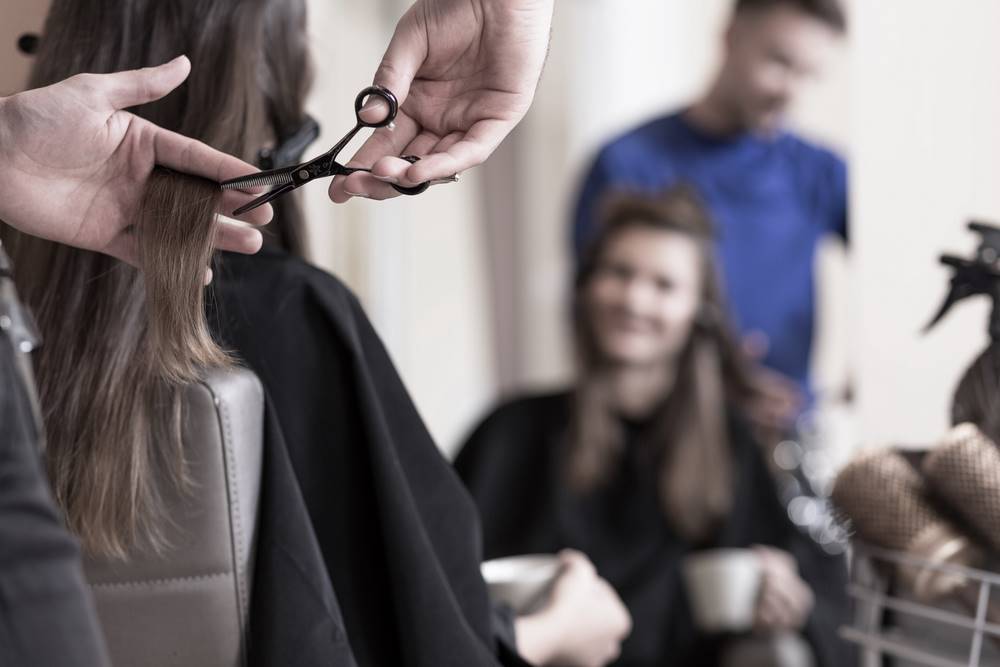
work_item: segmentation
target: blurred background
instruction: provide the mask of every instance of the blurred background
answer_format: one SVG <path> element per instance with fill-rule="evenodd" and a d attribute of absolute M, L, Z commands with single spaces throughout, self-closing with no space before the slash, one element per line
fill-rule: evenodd
<path fill-rule="evenodd" d="M 576 0 L 557 4 L 551 52 L 534 107 L 523 124 L 485 167 L 465 175 L 461 184 L 385 204 L 362 201 L 331 208 L 321 189 L 307 190 L 316 262 L 340 275 L 358 291 L 438 442 L 449 454 L 495 398 L 515 389 L 556 386 L 572 376 L 566 303 L 570 271 L 569 218 L 582 175 L 601 142 L 639 122 L 678 107 L 702 93 L 718 63 L 722 28 L 732 5 L 728 0 Z M 1000 221 L 1000 96 L 993 78 L 999 50 L 992 28 L 1000 23 L 1000 5 L 992 0 L 965 0 L 960 7 L 938 0 L 914 0 L 905 4 L 852 2 L 848 38 L 792 114 L 791 127 L 847 156 L 851 169 L 851 248 L 831 243 L 819 257 L 819 337 L 814 364 L 825 436 L 843 456 L 854 445 L 883 443 L 924 444 L 946 428 L 949 397 L 960 372 L 985 344 L 986 303 L 965 305 L 927 337 L 920 333 L 945 293 L 947 274 L 936 259 L 944 249 L 969 254 L 976 242 L 964 229 L 970 217 Z M 320 71 L 312 106 L 330 132 L 321 144 L 350 124 L 350 98 L 371 76 L 358 62 L 376 62 L 405 1 L 358 2 L 317 0 L 312 3 L 313 38 Z M 382 30 L 383 43 L 363 39 Z"/>
<path fill-rule="evenodd" d="M 683 105 L 703 91 L 716 66 L 729 0 L 575 0 L 558 2 L 550 58 L 530 116 L 486 166 L 466 175 L 458 186 L 439 187 L 418 198 L 331 206 L 323 188 L 305 188 L 316 263 L 338 274 L 358 292 L 439 444 L 450 454 L 494 399 L 516 389 L 550 387 L 572 377 L 566 303 L 570 270 L 568 218 L 581 176 L 600 143 L 630 126 Z M 881 442 L 921 444 L 937 436 L 946 428 L 948 399 L 959 373 L 985 344 L 986 303 L 965 305 L 927 337 L 919 333 L 944 295 L 947 275 L 936 259 L 945 250 L 968 254 L 976 243 L 964 228 L 968 219 L 1000 220 L 1000 91 L 994 79 L 1000 48 L 992 33 L 1000 22 L 1000 4 L 992 0 L 911 0 L 904 4 L 851 1 L 849 38 L 792 115 L 792 128 L 843 153 L 851 165 L 851 250 L 833 245 L 820 255 L 820 337 L 814 362 L 824 426 L 838 451 Z M 311 30 L 318 75 L 310 108 L 325 129 L 319 146 L 330 144 L 353 122 L 351 101 L 370 78 L 398 17 L 409 4 L 402 0 L 311 0 Z M 19 34 L 40 28 L 46 2 L 1 23 L 0 38 L 7 45 L 0 71 L 0 94 L 20 86 L 29 61 L 12 48 Z"/>

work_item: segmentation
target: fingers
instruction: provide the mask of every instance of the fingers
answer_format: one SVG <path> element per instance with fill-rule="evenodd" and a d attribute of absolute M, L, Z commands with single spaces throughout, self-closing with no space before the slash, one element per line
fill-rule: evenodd
<path fill-rule="evenodd" d="M 191 64 L 187 57 L 182 55 L 169 62 L 159 66 L 101 75 L 97 75 L 104 88 L 107 101 L 113 109 L 120 110 L 148 103 L 162 98 L 179 86 L 187 77 L 190 72 Z"/>
<path fill-rule="evenodd" d="M 420 10 L 416 6 L 408 11 L 400 21 L 373 79 L 374 84 L 388 88 L 397 98 L 401 106 L 407 99 L 412 82 L 428 55 L 427 31 L 419 27 L 416 12 Z"/>
<path fill-rule="evenodd" d="M 609 629 L 617 640 L 622 640 L 630 634 L 632 630 L 633 622 L 631 615 L 615 589 L 604 578 L 599 578 L 597 584 L 603 595 L 610 602 L 612 613 L 609 623 Z"/>
<path fill-rule="evenodd" d="M 513 127 L 513 123 L 497 120 L 485 120 L 477 123 L 460 138 L 449 136 L 450 145 L 444 150 L 425 156 L 418 162 L 412 165 L 405 176 L 412 183 L 420 183 L 430 180 L 449 177 L 467 170 L 484 162 L 499 145 Z"/>
<path fill-rule="evenodd" d="M 111 256 L 136 268 L 140 268 L 138 245 L 134 236 L 127 230 L 118 234 L 108 245 L 103 252 Z"/>
<path fill-rule="evenodd" d="M 812 594 L 808 589 L 791 594 L 776 587 L 772 586 L 762 593 L 758 605 L 755 626 L 760 630 L 798 630 L 805 624 L 813 606 Z"/>
<path fill-rule="evenodd" d="M 259 251 L 263 243 L 263 236 L 259 230 L 246 224 L 219 215 L 213 245 L 216 250 L 222 250 L 246 254 L 254 254 Z M 140 255 L 137 240 L 127 229 L 116 236 L 102 252 L 141 270 Z M 205 286 L 212 282 L 213 276 L 212 270 L 208 267 L 203 278 Z"/>
<path fill-rule="evenodd" d="M 259 195 L 236 190 L 224 190 L 217 212 L 228 217 L 233 211 L 255 199 Z M 273 209 L 269 203 L 242 214 L 234 219 L 256 226 L 262 226 L 268 224 L 273 217 Z"/>
<path fill-rule="evenodd" d="M 394 129 L 382 128 L 375 131 L 361 147 L 346 166 L 353 167 L 368 167 L 387 156 L 400 156 L 402 152 L 418 135 L 418 126 L 408 115 L 399 113 Z M 336 203 L 344 203 L 354 196 L 359 196 L 375 199 L 386 199 L 399 194 L 388 185 L 364 173 L 356 173 L 346 177 L 336 177 L 329 187 L 330 199 Z"/>
<path fill-rule="evenodd" d="M 216 150 L 203 143 L 163 129 L 136 117 L 132 122 L 140 124 L 141 131 L 152 133 L 155 163 L 178 172 L 201 177 L 212 181 L 219 182 L 259 171 L 255 168 L 239 159 Z M 222 200 L 222 211 L 231 211 L 252 199 L 253 195 L 238 191 L 225 191 Z M 257 225 L 267 224 L 273 216 L 273 211 L 270 205 L 264 205 L 240 217 L 243 221 Z"/>
<path fill-rule="evenodd" d="M 234 157 L 216 150 L 201 142 L 161 128 L 139 118 L 135 121 L 149 126 L 142 129 L 152 131 L 156 163 L 179 172 L 198 176 L 218 182 L 256 172 L 256 168 Z"/>
<path fill-rule="evenodd" d="M 385 157 L 378 161 L 372 168 L 371 173 L 358 172 L 346 178 L 341 185 L 345 195 L 378 200 L 383 200 L 400 196 L 400 193 L 390 186 L 394 184 L 413 185 L 406 182 L 405 174 L 412 163 L 397 157 Z"/>
<path fill-rule="evenodd" d="M 771 593 L 763 594 L 759 601 L 754 626 L 759 631 L 770 631 L 791 629 L 795 627 L 794 616 L 790 609 Z"/>
<path fill-rule="evenodd" d="M 343 203 L 354 197 L 377 200 L 383 200 L 397 197 L 401 194 L 391 187 L 390 182 L 394 181 L 401 182 L 409 166 L 408 162 L 394 158 L 391 164 L 386 157 L 381 168 L 381 178 L 365 172 L 357 172 L 347 177 L 339 179 L 339 182 L 331 185 L 331 197 L 335 203 Z M 390 163 L 393 167 L 386 167 Z"/>
<path fill-rule="evenodd" d="M 465 133 L 453 132 L 442 139 L 433 149 L 417 152 L 406 151 L 409 154 L 422 155 L 429 155 L 433 153 L 443 153 L 448 151 L 456 144 L 463 139 Z"/>
<path fill-rule="evenodd" d="M 596 577 L 596 569 L 588 557 L 579 551 L 569 549 L 559 552 L 559 560 L 565 572 L 576 572 L 582 574 Z"/>
<path fill-rule="evenodd" d="M 363 173 L 353 175 L 344 182 L 343 187 L 346 193 L 373 199 L 383 199 L 400 195 L 396 190 L 375 184 L 372 179 L 381 183 L 408 186 L 418 185 L 407 178 L 408 172 L 413 163 L 392 155 L 378 159 L 371 168 L 371 176 Z M 447 150 L 461 139 L 463 133 L 453 133 L 441 139 L 437 135 L 424 131 L 399 152 L 403 155 L 423 156 L 435 152 Z"/>
<path fill-rule="evenodd" d="M 752 378 L 757 394 L 749 407 L 752 419 L 760 425 L 769 429 L 782 430 L 788 428 L 795 420 L 804 403 L 801 391 L 795 382 L 775 371 L 762 367 L 755 367 Z"/>
<path fill-rule="evenodd" d="M 814 605 L 814 595 L 806 583 L 799 577 L 795 560 L 791 554 L 771 547 L 755 546 L 754 550 L 760 561 L 762 573 L 762 582 L 755 623 L 760 630 L 789 629 L 799 629 L 805 623 Z"/>
<path fill-rule="evenodd" d="M 454 133 L 443 139 L 431 132 L 423 131 L 402 150 L 401 154 L 406 155 L 414 155 L 420 157 L 442 150 L 441 143 L 450 137 L 458 135 L 458 133 Z"/>
<path fill-rule="evenodd" d="M 761 361 L 766 355 L 770 346 L 770 340 L 766 334 L 756 329 L 745 334 L 742 340 L 742 348 L 744 353 L 751 359 L 755 361 Z"/>
<path fill-rule="evenodd" d="M 263 236 L 259 230 L 243 223 L 219 216 L 219 224 L 216 230 L 214 245 L 216 249 L 246 254 L 254 254 L 260 250 L 263 244 Z"/>
<path fill-rule="evenodd" d="M 798 384 L 793 380 L 779 372 L 763 366 L 755 368 L 756 380 L 759 388 L 766 398 L 777 401 L 794 402 L 801 401 L 801 391 Z"/>

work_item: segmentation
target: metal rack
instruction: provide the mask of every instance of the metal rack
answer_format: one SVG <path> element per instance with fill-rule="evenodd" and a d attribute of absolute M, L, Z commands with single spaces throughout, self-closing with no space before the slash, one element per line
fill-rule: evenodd
<path fill-rule="evenodd" d="M 991 592 L 1000 585 L 1000 573 L 944 564 L 935 564 L 907 554 L 854 543 L 850 593 L 856 604 L 853 625 L 841 629 L 842 637 L 860 646 L 862 667 L 881 667 L 888 658 L 895 667 L 1000 667 L 1000 624 L 991 621 Z M 899 566 L 922 568 L 963 577 L 968 581 L 965 587 L 970 604 L 964 605 L 957 602 L 927 603 L 893 587 L 893 580 L 888 574 Z M 1000 603 L 1000 594 L 993 594 L 994 610 Z"/>

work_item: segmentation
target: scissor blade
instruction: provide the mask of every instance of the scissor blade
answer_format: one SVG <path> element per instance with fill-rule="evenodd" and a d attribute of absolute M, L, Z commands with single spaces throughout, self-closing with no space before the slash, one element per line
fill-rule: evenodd
<path fill-rule="evenodd" d="M 222 189 L 226 190 L 233 189 L 246 189 L 272 186 L 282 186 L 293 182 L 293 178 L 290 170 L 285 168 L 253 174 L 233 179 L 226 181 L 221 184 Z"/>
<path fill-rule="evenodd" d="M 235 210 L 232 215 L 236 217 L 270 202 L 279 197 L 295 189 L 294 183 L 288 183 L 260 196 L 248 203 Z"/>

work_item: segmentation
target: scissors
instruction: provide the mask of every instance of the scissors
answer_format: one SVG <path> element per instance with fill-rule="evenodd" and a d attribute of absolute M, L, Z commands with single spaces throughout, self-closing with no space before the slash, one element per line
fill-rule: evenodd
<path fill-rule="evenodd" d="M 359 93 L 355 101 L 356 126 L 325 154 L 301 164 L 264 171 L 228 180 L 220 184 L 223 189 L 243 189 L 272 186 L 272 189 L 234 211 L 233 216 L 237 216 L 263 205 L 316 179 L 334 176 L 347 175 L 357 172 L 371 172 L 369 168 L 353 168 L 342 165 L 336 159 L 339 154 L 363 128 L 375 129 L 390 126 L 396 118 L 399 108 L 398 100 L 392 92 L 384 87 L 376 85 L 366 88 Z M 376 122 L 365 122 L 361 116 L 361 109 L 371 97 L 380 98 L 388 104 L 388 112 L 384 118 Z M 405 195 L 417 195 L 423 193 L 432 185 L 455 182 L 459 178 L 455 176 L 428 181 L 411 187 L 391 184 L 396 191 Z M 401 156 L 405 160 L 413 164 L 421 158 L 414 156 Z"/>

